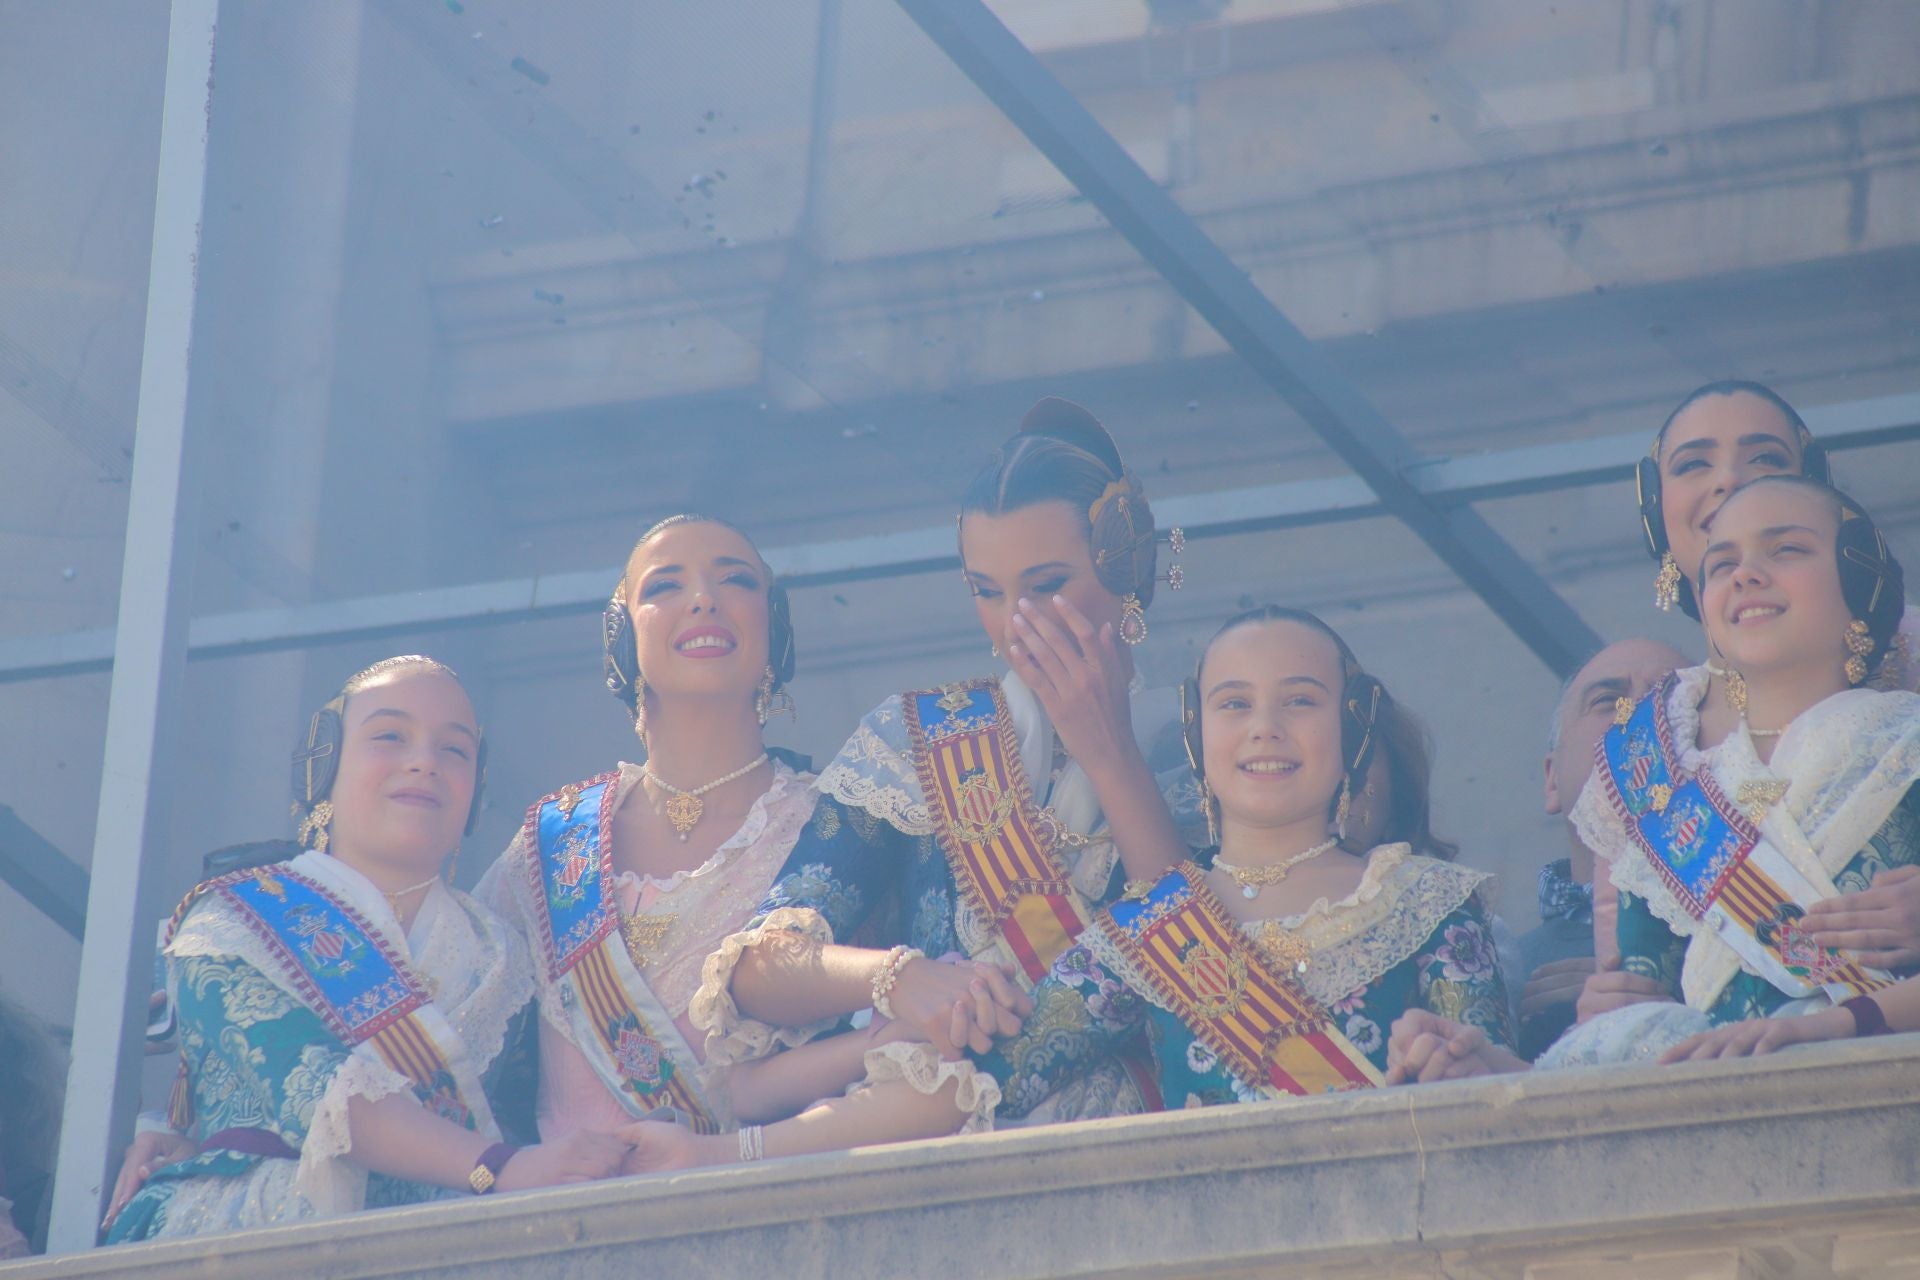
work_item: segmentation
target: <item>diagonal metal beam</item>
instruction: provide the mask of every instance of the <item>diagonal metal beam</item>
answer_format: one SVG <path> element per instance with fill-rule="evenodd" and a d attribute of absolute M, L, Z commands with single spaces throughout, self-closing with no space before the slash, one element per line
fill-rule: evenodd
<path fill-rule="evenodd" d="M 619 568 L 611 567 L 204 616 L 192 622 L 188 659 L 198 661 L 440 630 L 494 626 L 597 612 Z M 1644 431 L 1419 461 L 1406 472 L 1427 500 L 1444 507 L 1626 480 L 1648 439 Z M 1193 540 L 1369 518 L 1384 514 L 1379 498 L 1358 478 L 1344 475 L 1156 498 L 1156 516 L 1182 526 Z M 791 587 L 818 587 L 957 568 L 950 525 L 767 549 L 768 562 Z M 1830 453 L 1920 440 L 1920 392 L 1812 407 L 1802 415 Z M 111 670 L 113 649 L 111 628 L 48 635 L 0 638 L 0 684 Z"/>
<path fill-rule="evenodd" d="M 89 888 L 89 875 L 23 820 L 8 806 L 0 803 L 0 881 L 10 885 L 28 903 L 77 940 L 82 939 Z"/>
<path fill-rule="evenodd" d="M 1406 472 L 1418 457 L 1405 439 L 1281 312 L 980 0 L 897 0 L 901 7 L 978 87 L 1178 291 L 1376 494 L 1385 510 L 1408 525 L 1550 668 L 1565 676 L 1600 643 L 1598 635 L 1478 513 L 1468 508 L 1446 509 L 1424 495 Z"/>

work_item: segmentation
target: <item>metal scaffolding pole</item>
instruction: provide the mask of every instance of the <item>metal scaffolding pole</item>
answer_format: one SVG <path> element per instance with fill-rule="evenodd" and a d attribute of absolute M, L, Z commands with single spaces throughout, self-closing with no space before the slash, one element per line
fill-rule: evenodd
<path fill-rule="evenodd" d="M 184 668 L 194 540 L 187 502 L 193 476 L 187 410 L 200 231 L 207 164 L 212 67 L 218 0 L 173 0 L 170 17 L 157 184 L 134 455 L 105 747 L 68 1080 L 49 1235 L 49 1250 L 70 1253 L 93 1245 L 118 1157 L 130 1134 L 138 1100 L 155 910 L 147 881 L 145 853 L 158 844 L 163 806 L 155 768 L 161 726 L 178 723 L 179 687 Z"/>
<path fill-rule="evenodd" d="M 1386 511 L 1402 521 L 1552 669 L 1566 676 L 1600 643 L 1598 635 L 1486 521 L 1470 508 L 1443 509 L 1420 492 L 1405 471 L 1418 457 L 1408 442 L 1284 315 L 980 0 L 897 0 L 905 11 L 980 89 L 1378 496 Z"/>

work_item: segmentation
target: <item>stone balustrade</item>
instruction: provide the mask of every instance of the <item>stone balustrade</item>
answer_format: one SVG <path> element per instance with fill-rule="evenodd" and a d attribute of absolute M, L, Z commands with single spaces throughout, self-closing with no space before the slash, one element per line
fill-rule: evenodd
<path fill-rule="evenodd" d="M 1822 1045 L 1757 1060 L 1506 1077 L 1277 1105 L 1237 1106 L 924 1143 L 372 1213 L 357 1218 L 0 1266 L 0 1277 L 256 1280 L 259 1276 L 592 1278 L 599 1277 L 939 1277 L 1184 1276 L 1285 1278 L 1436 1277 L 1484 1280 L 1891 1280 L 1920 1272 L 1920 1036 Z"/>

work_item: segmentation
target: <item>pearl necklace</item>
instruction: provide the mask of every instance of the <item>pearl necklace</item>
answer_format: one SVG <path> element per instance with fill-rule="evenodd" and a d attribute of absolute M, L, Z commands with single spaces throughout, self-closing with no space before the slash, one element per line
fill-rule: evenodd
<path fill-rule="evenodd" d="M 691 831 L 704 814 L 704 804 L 701 797 L 719 787 L 743 777 L 769 760 L 768 752 L 762 751 L 756 758 L 744 766 L 701 786 L 690 789 L 679 788 L 661 778 L 651 770 L 651 760 L 642 766 L 643 777 L 671 794 L 663 807 L 663 811 L 675 830 L 681 843 L 686 842 Z"/>
<path fill-rule="evenodd" d="M 1240 887 L 1243 898 L 1251 900 L 1258 896 L 1260 888 L 1279 883 L 1287 877 L 1292 868 L 1333 848 L 1339 843 L 1338 837 L 1331 837 L 1323 842 L 1269 865 L 1246 867 L 1239 866 L 1215 860 L 1214 869 L 1225 871 Z"/>

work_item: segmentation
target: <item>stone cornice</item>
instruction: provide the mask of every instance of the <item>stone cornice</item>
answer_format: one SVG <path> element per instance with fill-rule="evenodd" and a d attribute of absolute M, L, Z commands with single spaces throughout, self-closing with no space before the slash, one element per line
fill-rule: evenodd
<path fill-rule="evenodd" d="M 1907 1037 L 1826 1045 L 1757 1060 L 1511 1077 L 1276 1105 L 1242 1106 L 1023 1131 L 392 1211 L 229 1237 L 103 1251 L 29 1266 L 21 1276 L 257 1277 L 299 1266 L 335 1277 L 461 1275 L 565 1276 L 658 1275 L 1006 1276 L 1232 1274 L 1294 1277 L 1413 1273 L 1492 1277 L 1610 1274 L 1600 1259 L 1739 1256 L 1767 1246 L 1824 1254 L 1828 1264 L 1791 1275 L 1830 1276 L 1839 1245 L 1908 1231 L 1920 1202 L 1920 1042 Z M 1588 1259 L 1596 1270 L 1540 1270 Z"/>

